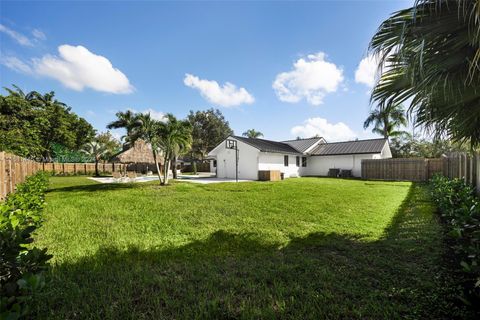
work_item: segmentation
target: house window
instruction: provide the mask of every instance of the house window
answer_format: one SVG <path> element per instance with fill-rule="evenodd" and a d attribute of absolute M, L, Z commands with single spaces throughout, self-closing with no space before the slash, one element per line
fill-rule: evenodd
<path fill-rule="evenodd" d="M 289 158 L 288 160 L 289 156 L 287 155 L 285 155 L 284 158 L 284 166 L 288 167 L 289 163 Z"/>
<path fill-rule="evenodd" d="M 213 162 L 213 167 L 217 167 L 217 162 L 215 159 Z"/>
<path fill-rule="evenodd" d="M 298 156 L 296 156 L 296 166 L 299 167 L 300 165 L 300 157 Z"/>
<path fill-rule="evenodd" d="M 307 167 L 307 157 L 302 157 L 302 167 Z"/>

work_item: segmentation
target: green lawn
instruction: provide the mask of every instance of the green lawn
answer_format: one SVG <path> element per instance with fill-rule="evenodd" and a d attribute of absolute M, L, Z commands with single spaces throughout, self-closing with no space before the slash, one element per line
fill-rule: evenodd
<path fill-rule="evenodd" d="M 451 303 L 451 282 L 443 261 L 444 250 L 441 227 L 436 220 L 424 187 L 404 182 L 379 182 L 318 178 L 300 178 L 277 182 L 228 183 L 211 185 L 200 185 L 183 182 L 160 188 L 156 183 L 140 184 L 101 185 L 82 177 L 57 177 L 51 179 L 44 225 L 36 236 L 38 246 L 47 247 L 53 256 L 50 283 L 32 306 L 39 319 L 108 319 L 277 318 L 317 319 L 322 318 L 448 318 L 461 311 Z"/>

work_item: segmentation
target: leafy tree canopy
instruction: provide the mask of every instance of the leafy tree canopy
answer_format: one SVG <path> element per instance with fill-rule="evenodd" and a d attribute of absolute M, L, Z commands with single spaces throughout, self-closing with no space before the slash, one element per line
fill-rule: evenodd
<path fill-rule="evenodd" d="M 395 13 L 382 23 L 370 43 L 371 54 L 379 57 L 379 67 L 383 69 L 378 82 L 372 92 L 372 100 L 377 103 L 389 103 L 394 104 L 409 103 L 409 109 L 415 119 L 416 123 L 439 136 L 447 136 L 456 141 L 468 142 L 473 146 L 480 145 L 480 0 L 416 0 L 413 6 Z"/>
<path fill-rule="evenodd" d="M 206 157 L 209 151 L 210 151 L 214 148 L 228 136 L 233 134 L 233 131 L 230 127 L 228 121 L 226 121 L 220 110 L 214 108 L 204 111 L 197 111 L 195 112 L 191 111 L 187 118 L 192 127 L 192 143 L 191 152 L 194 156 L 198 156 L 202 159 Z"/>
<path fill-rule="evenodd" d="M 54 154 L 54 149 L 60 145 L 69 150 L 78 151 L 88 142 L 92 140 L 95 134 L 93 127 L 84 119 L 72 112 L 70 107 L 54 98 L 54 91 L 44 94 L 33 91 L 26 94 L 15 85 L 13 89 L 5 88 L 8 94 L 0 96 L 0 151 L 8 151 L 24 157 L 34 157 L 50 160 Z"/>
<path fill-rule="evenodd" d="M 392 138 L 390 143 L 390 147 L 392 152 L 392 156 L 396 158 L 421 157 L 428 158 L 438 158 L 452 152 L 464 152 L 469 150 L 469 146 L 461 143 L 453 142 L 447 139 L 435 138 L 431 140 L 414 136 L 410 134 L 405 134 L 401 136 Z"/>

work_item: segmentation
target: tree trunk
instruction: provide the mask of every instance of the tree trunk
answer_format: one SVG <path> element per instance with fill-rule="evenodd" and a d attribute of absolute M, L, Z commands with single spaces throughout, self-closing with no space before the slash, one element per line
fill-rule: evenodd
<path fill-rule="evenodd" d="M 98 164 L 99 160 L 98 162 L 98 159 L 95 159 L 95 176 L 98 177 L 99 177 Z"/>
<path fill-rule="evenodd" d="M 158 179 L 159 177 L 159 183 L 162 185 L 163 184 L 161 176 L 160 168 L 157 160 L 157 156 L 156 151 L 152 150 L 153 156 L 157 171 Z"/>
<path fill-rule="evenodd" d="M 177 175 L 177 156 L 175 155 L 172 160 L 172 166 L 171 164 L 172 170 L 173 179 L 177 179 L 178 178 Z"/>
<path fill-rule="evenodd" d="M 164 174 L 163 184 L 166 185 L 168 184 L 168 173 L 170 166 L 170 160 L 165 159 Z"/>
<path fill-rule="evenodd" d="M 191 154 L 191 167 L 194 175 L 195 174 L 196 176 L 197 172 L 197 169 L 195 160 L 193 151 Z"/>

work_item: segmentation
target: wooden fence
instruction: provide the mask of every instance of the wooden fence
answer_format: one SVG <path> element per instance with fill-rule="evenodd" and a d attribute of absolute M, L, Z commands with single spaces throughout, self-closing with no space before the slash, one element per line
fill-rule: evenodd
<path fill-rule="evenodd" d="M 45 171 L 60 175 L 81 174 L 93 174 L 95 171 L 95 163 L 43 163 L 37 162 L 4 152 L 0 152 L 0 200 L 4 199 L 7 194 L 15 190 L 16 185 L 25 181 L 26 177 L 35 173 L 38 171 Z M 117 171 L 121 171 L 123 172 L 127 169 L 126 164 L 105 163 L 99 163 L 98 168 L 100 173 L 105 174 Z"/>
<path fill-rule="evenodd" d="M 4 199 L 7 194 L 14 191 L 16 185 L 23 182 L 30 175 L 42 169 L 42 164 L 31 160 L 24 159 L 24 158 L 7 153 L 3 152 L 0 152 L 0 200 Z"/>
<path fill-rule="evenodd" d="M 450 178 L 463 178 L 468 183 L 478 187 L 480 190 L 480 155 L 469 155 L 465 153 L 454 153 L 444 157 L 435 159 L 415 158 L 408 158 L 368 160 L 362 160 L 362 178 L 368 179 L 391 180 L 426 181 L 430 179 L 436 172 Z"/>
<path fill-rule="evenodd" d="M 40 163 L 40 170 L 47 172 L 51 172 L 59 175 L 82 174 L 86 175 L 95 173 L 95 163 Z M 99 163 L 98 166 L 99 173 L 104 174 L 109 174 L 113 172 L 119 171 L 124 172 L 127 164 L 103 163 Z"/>

